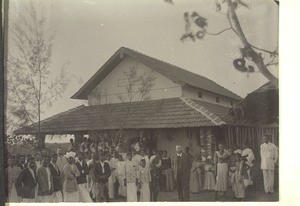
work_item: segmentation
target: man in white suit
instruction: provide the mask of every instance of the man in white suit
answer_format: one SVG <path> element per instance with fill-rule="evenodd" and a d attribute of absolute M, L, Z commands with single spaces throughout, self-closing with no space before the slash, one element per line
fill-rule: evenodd
<path fill-rule="evenodd" d="M 263 141 L 264 143 L 260 146 L 261 162 L 261 168 L 263 172 L 264 182 L 264 188 L 266 193 L 274 193 L 274 177 L 275 163 L 277 162 L 278 158 L 278 150 L 277 146 L 270 142 L 270 139 L 268 135 L 264 135 L 266 136 L 263 136 Z"/>

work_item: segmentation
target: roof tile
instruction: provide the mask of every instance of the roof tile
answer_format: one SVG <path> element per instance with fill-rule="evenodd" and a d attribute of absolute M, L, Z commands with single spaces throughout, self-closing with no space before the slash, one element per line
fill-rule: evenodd
<path fill-rule="evenodd" d="M 215 126 L 224 123 L 220 119 L 228 113 L 229 108 L 205 102 L 191 100 L 194 104 L 202 106 L 212 112 L 216 110 L 218 114 L 214 113 L 213 116 L 219 120 L 214 121 L 214 119 L 208 118 L 179 98 L 169 98 L 171 99 L 152 100 L 148 101 L 125 103 L 108 104 L 104 105 L 88 106 L 83 106 L 61 113 L 50 118 L 46 119 L 41 122 L 41 130 L 43 133 L 54 134 L 63 134 L 81 131 L 104 130 L 117 129 L 122 127 L 125 129 L 160 128 L 204 127 L 209 126 Z M 30 126 L 15 131 L 16 134 L 35 134 L 34 124 Z"/>

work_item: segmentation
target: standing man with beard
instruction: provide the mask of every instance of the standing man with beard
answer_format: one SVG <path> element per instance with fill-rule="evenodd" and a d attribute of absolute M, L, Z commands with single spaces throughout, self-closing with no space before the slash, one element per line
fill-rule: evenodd
<path fill-rule="evenodd" d="M 183 153 L 181 145 L 177 145 L 176 148 L 176 155 L 173 159 L 174 176 L 176 180 L 177 184 L 178 197 L 180 201 L 189 201 L 190 197 L 190 177 L 191 161 L 187 154 Z"/>

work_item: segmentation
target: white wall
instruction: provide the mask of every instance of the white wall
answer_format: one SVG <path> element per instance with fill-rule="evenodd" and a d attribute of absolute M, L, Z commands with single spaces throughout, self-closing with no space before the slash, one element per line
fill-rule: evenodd
<path fill-rule="evenodd" d="M 121 102 L 119 97 L 121 97 L 123 102 L 128 102 L 129 100 L 128 95 L 126 91 L 126 86 L 128 84 L 125 78 L 124 72 L 129 72 L 130 68 L 134 68 L 137 72 L 137 77 L 142 76 L 153 76 L 153 86 L 148 93 L 149 99 L 153 100 L 156 99 L 160 99 L 177 97 L 181 97 L 181 86 L 178 84 L 172 82 L 172 81 L 156 72 L 151 69 L 143 64 L 136 61 L 126 56 L 119 65 L 96 87 L 94 89 L 88 97 L 89 105 L 106 104 L 113 103 L 117 103 Z M 136 91 L 138 91 L 138 89 L 141 85 L 136 84 L 133 90 L 135 95 L 132 101 L 140 101 L 140 93 Z"/>
<path fill-rule="evenodd" d="M 176 155 L 176 145 L 181 145 L 183 149 L 183 152 L 186 146 L 190 146 L 190 151 L 194 156 L 200 154 L 200 148 L 197 144 L 197 139 L 196 134 L 192 129 L 191 136 L 191 143 L 190 141 L 187 136 L 188 136 L 188 129 L 184 128 L 179 128 L 181 129 L 174 129 L 174 139 L 170 140 L 168 140 L 167 135 L 167 129 L 163 130 L 159 130 L 159 132 L 157 140 L 157 149 L 162 150 L 167 150 L 168 154 L 172 157 L 172 156 Z"/>
<path fill-rule="evenodd" d="M 192 99 L 208 102 L 221 105 L 224 106 L 231 107 L 231 101 L 233 101 L 234 106 L 238 101 L 233 99 L 216 94 L 203 90 L 198 90 L 189 86 L 183 86 L 182 89 L 182 95 L 184 95 Z M 202 98 L 199 98 L 198 95 L 198 91 L 202 91 Z M 216 102 L 216 97 L 219 97 L 219 103 Z"/>

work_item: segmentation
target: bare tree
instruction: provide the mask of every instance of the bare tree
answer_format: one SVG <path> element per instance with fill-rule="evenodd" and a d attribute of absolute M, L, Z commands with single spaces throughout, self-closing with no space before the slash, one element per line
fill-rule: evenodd
<path fill-rule="evenodd" d="M 216 11 L 219 12 L 225 10 L 225 18 L 227 18 L 229 27 L 221 30 L 215 33 L 210 32 L 207 30 L 208 24 L 208 20 L 200 15 L 196 12 L 184 12 L 185 28 L 185 32 L 180 39 L 183 41 L 189 39 L 196 42 L 197 38 L 201 40 L 207 35 L 217 36 L 222 34 L 227 31 L 231 31 L 235 33 L 242 43 L 244 48 L 240 48 L 241 57 L 233 60 L 233 64 L 236 69 L 242 72 L 249 73 L 255 72 L 255 65 L 258 71 L 262 74 L 270 81 L 277 84 L 279 79 L 270 72 L 270 68 L 278 65 L 278 49 L 271 51 L 254 45 L 249 42 L 245 35 L 236 12 L 240 7 L 249 8 L 247 4 L 241 0 L 215 0 Z M 197 30 L 192 32 L 192 25 L 196 25 Z M 173 0 L 166 0 L 164 1 L 173 4 Z M 263 55 L 264 54 L 270 55 L 268 58 L 264 58 Z"/>
<path fill-rule="evenodd" d="M 124 76 L 127 81 L 127 85 L 125 87 L 126 92 L 124 96 L 116 95 L 122 104 L 119 111 L 122 115 L 121 116 L 114 125 L 116 124 L 118 128 L 112 128 L 109 121 L 111 119 L 113 112 L 117 111 L 111 111 L 112 109 L 111 105 L 106 105 L 108 106 L 107 111 L 108 116 L 104 115 L 103 118 L 106 125 L 109 129 L 106 131 L 95 131 L 94 133 L 99 137 L 102 142 L 108 135 L 110 140 L 111 140 L 114 147 L 118 145 L 118 144 L 122 142 L 122 138 L 124 134 L 124 130 L 128 124 L 129 118 L 133 116 L 136 111 L 133 105 L 133 102 L 145 101 L 150 99 L 149 93 L 153 86 L 154 86 L 154 82 L 155 78 L 153 74 L 153 71 L 144 73 L 140 75 L 138 75 L 136 68 L 132 67 L 127 70 L 129 71 L 124 71 Z"/>
<path fill-rule="evenodd" d="M 42 150 L 45 146 L 45 136 L 41 134 L 41 115 L 46 107 L 51 107 L 53 102 L 57 100 L 65 90 L 67 85 L 67 79 L 65 73 L 67 64 L 62 65 L 58 73 L 52 66 L 52 58 L 55 35 L 55 33 L 49 34 L 45 28 L 45 17 L 40 13 L 35 5 L 31 4 L 26 10 L 26 14 L 20 17 L 19 21 L 13 25 L 11 41 L 13 42 L 12 48 L 9 52 L 7 68 L 7 117 L 10 121 L 10 125 L 14 128 L 18 128 L 27 126 L 31 123 L 36 129 L 36 137 L 38 141 L 38 148 Z"/>

